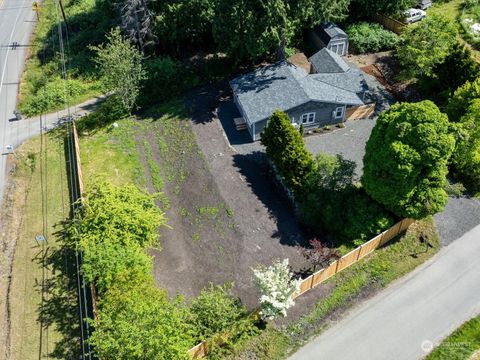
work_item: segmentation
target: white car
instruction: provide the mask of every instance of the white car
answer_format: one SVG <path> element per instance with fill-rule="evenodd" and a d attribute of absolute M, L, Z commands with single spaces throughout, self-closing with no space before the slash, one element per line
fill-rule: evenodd
<path fill-rule="evenodd" d="M 404 14 L 405 18 L 405 22 L 409 24 L 412 23 L 419 21 L 420 21 L 426 17 L 426 13 L 424 10 L 411 8 L 412 9 L 408 9 Z"/>

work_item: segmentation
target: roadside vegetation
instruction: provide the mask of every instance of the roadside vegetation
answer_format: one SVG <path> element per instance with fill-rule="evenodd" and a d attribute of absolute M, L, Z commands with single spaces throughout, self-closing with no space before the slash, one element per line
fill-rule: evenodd
<path fill-rule="evenodd" d="M 444 360 L 442 359 L 461 360 L 476 359 L 476 357 L 471 358 L 471 355 L 476 351 L 480 349 L 480 317 L 477 316 L 463 324 L 444 340 L 427 356 L 425 360 Z"/>

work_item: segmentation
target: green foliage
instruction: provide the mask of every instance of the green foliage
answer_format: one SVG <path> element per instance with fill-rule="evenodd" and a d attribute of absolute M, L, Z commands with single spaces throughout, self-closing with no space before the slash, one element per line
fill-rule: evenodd
<path fill-rule="evenodd" d="M 167 360 L 188 359 L 187 350 L 194 345 L 194 329 L 188 322 L 188 310 L 180 300 L 171 302 L 168 298 L 166 292 L 156 288 L 151 281 L 140 281 L 132 283 L 128 280 L 112 287 L 105 293 L 99 304 L 98 320 L 94 322 L 95 330 L 91 338 L 91 343 L 94 347 L 96 355 L 100 358 L 107 360 L 163 359 Z"/>
<path fill-rule="evenodd" d="M 164 48 L 179 50 L 187 45 L 192 47 L 197 47 L 200 45 L 205 45 L 211 38 L 212 28 L 215 12 L 215 7 L 216 1 L 210 0 L 182 0 L 184 1 L 172 2 L 173 1 L 158 2 L 158 5 L 152 2 L 152 6 L 157 6 L 157 15 L 155 21 L 155 31 L 158 36 L 160 42 Z"/>
<path fill-rule="evenodd" d="M 302 137 L 298 130 L 293 127 L 287 114 L 280 111 L 275 111 L 261 135 L 261 142 L 266 148 L 267 155 L 275 165 L 276 169 L 285 182 L 286 186 L 296 194 L 301 193 L 306 177 L 310 174 L 314 167 L 314 162 L 312 157 L 306 148 Z"/>
<path fill-rule="evenodd" d="M 433 70 L 436 65 L 442 63 L 451 51 L 457 40 L 457 31 L 455 26 L 451 21 L 444 17 L 433 15 L 416 24 L 410 25 L 402 32 L 396 51 L 396 55 L 403 69 L 404 75 L 410 77 L 433 76 Z"/>
<path fill-rule="evenodd" d="M 185 70 L 181 68 L 180 63 L 169 57 L 160 57 L 156 58 L 148 59 L 145 63 L 146 76 L 141 83 L 141 92 L 139 101 L 142 106 L 149 105 L 167 100 L 180 93 L 185 87 L 181 74 Z"/>
<path fill-rule="evenodd" d="M 359 23 L 351 24 L 346 29 L 346 33 L 348 34 L 351 47 L 358 53 L 362 53 L 375 52 L 394 49 L 398 41 L 398 36 L 394 33 L 385 29 L 380 25 L 375 23 L 361 22 Z"/>
<path fill-rule="evenodd" d="M 456 143 L 447 118 L 430 100 L 417 103 L 406 103 L 396 104 L 381 114 L 366 145 L 366 153 L 364 157 L 364 172 L 362 183 L 367 193 L 398 216 L 419 219 L 432 215 L 442 210 L 446 204 L 448 198 L 445 191 L 447 168 L 447 164 Z"/>
<path fill-rule="evenodd" d="M 335 157 L 320 152 L 316 159 L 316 171 L 312 172 L 308 180 L 305 196 L 300 201 L 304 222 L 315 230 L 321 232 L 326 231 L 334 236 L 339 243 L 337 244 L 358 245 L 388 228 L 394 224 L 394 217 L 379 204 L 368 196 L 363 189 L 354 185 L 354 175 L 355 163 L 344 159 L 339 154 Z"/>
<path fill-rule="evenodd" d="M 317 0 L 296 0 L 292 1 L 280 0 L 269 0 L 265 1 L 255 0 L 223 0 L 218 2 L 215 11 L 215 20 L 213 24 L 213 36 L 220 50 L 239 61 L 246 60 L 253 61 L 270 56 L 277 50 L 277 54 L 285 51 L 285 47 L 289 46 L 296 35 L 301 34 L 301 30 L 309 28 L 322 22 L 345 20 L 350 0 L 325 1 Z"/>
<path fill-rule="evenodd" d="M 63 107 L 73 99 L 81 97 L 82 95 L 90 93 L 96 89 L 98 91 L 96 84 L 84 82 L 76 79 L 69 79 L 67 88 L 64 80 L 58 76 L 54 77 L 53 76 L 47 80 L 41 80 L 39 79 L 35 86 L 37 87 L 33 94 L 20 104 L 19 109 L 26 116 L 33 116 L 39 114 L 44 113 L 53 109 L 59 109 Z"/>
<path fill-rule="evenodd" d="M 81 121 L 77 123 L 79 131 L 89 131 L 98 129 L 109 125 L 114 122 L 122 119 L 128 116 L 128 114 L 125 109 L 120 99 L 114 96 L 110 96 L 103 102 L 97 110 L 83 117 L 82 117 Z"/>
<path fill-rule="evenodd" d="M 475 99 L 469 107 L 466 114 L 462 117 L 460 122 L 461 128 L 460 136 L 457 141 L 457 145 L 453 157 L 453 163 L 455 170 L 456 176 L 460 177 L 471 190 L 475 192 L 480 192 L 480 99 Z"/>
<path fill-rule="evenodd" d="M 67 0 L 63 2 L 69 25 L 69 31 L 67 53 L 67 71 L 69 80 L 70 104 L 82 102 L 100 93 L 100 86 L 92 59 L 92 52 L 89 47 L 102 41 L 116 18 L 112 3 L 108 1 L 84 0 Z M 52 0 L 44 0 L 40 13 L 40 21 L 37 26 L 31 48 L 32 56 L 27 60 L 24 79 L 21 84 L 20 95 L 20 107 L 27 116 L 37 115 L 43 111 L 53 111 L 64 107 L 64 94 L 63 84 L 60 88 L 61 61 L 58 49 L 58 35 L 57 20 L 55 8 L 56 2 Z M 45 84 L 49 90 L 45 95 L 44 90 Z"/>
<path fill-rule="evenodd" d="M 222 286 L 215 286 L 211 284 L 208 290 L 204 289 L 196 299 L 192 302 L 190 306 L 192 321 L 197 330 L 199 336 L 198 340 L 207 340 L 214 335 L 232 331 L 233 326 L 247 316 L 247 309 L 241 304 L 240 300 L 235 298 L 230 295 L 231 285 L 227 284 Z"/>
<path fill-rule="evenodd" d="M 475 99 L 480 98 L 480 77 L 472 81 L 468 81 L 457 89 L 454 93 L 447 106 L 447 113 L 451 122 L 458 122 L 463 115 L 467 112 L 467 110 Z"/>
<path fill-rule="evenodd" d="M 352 0 L 352 5 L 350 13 L 352 16 L 356 16 L 361 17 L 370 16 L 376 13 L 381 13 L 389 15 L 399 16 L 406 10 L 412 7 L 416 4 L 416 0 L 386 0 L 382 1 L 374 0 Z"/>
<path fill-rule="evenodd" d="M 130 42 L 122 37 L 118 28 L 112 30 L 107 36 L 108 44 L 106 45 L 102 44 L 91 48 L 96 52 L 95 61 L 99 67 L 102 78 L 101 79 L 105 92 L 111 92 L 120 99 L 127 112 L 132 111 L 140 89 L 140 83 L 145 77 L 145 72 L 142 67 L 142 55 Z"/>
<path fill-rule="evenodd" d="M 457 329 L 437 346 L 424 360 L 442 360 L 444 359 L 455 360 L 473 359 L 477 357 L 471 355 L 480 349 L 480 316 L 477 316 L 466 322 Z"/>
<path fill-rule="evenodd" d="M 422 91 L 440 106 L 446 104 L 448 100 L 456 89 L 466 82 L 475 80 L 479 74 L 479 64 L 473 59 L 471 50 L 463 44 L 457 42 L 450 53 L 444 61 L 434 66 L 431 76 L 424 76 L 419 79 Z"/>
<path fill-rule="evenodd" d="M 129 278 L 144 277 L 151 272 L 151 257 L 145 253 L 145 249 L 152 246 L 157 246 L 158 236 L 158 227 L 165 224 L 164 214 L 157 208 L 154 201 L 155 197 L 141 191 L 132 185 L 117 187 L 105 182 L 94 183 L 87 194 L 80 218 L 73 220 L 69 227 L 71 236 L 75 235 L 76 221 L 80 222 L 81 231 L 80 236 L 80 247 L 84 252 L 82 270 L 87 281 L 95 283 L 100 293 L 105 291 L 121 276 L 128 276 Z"/>

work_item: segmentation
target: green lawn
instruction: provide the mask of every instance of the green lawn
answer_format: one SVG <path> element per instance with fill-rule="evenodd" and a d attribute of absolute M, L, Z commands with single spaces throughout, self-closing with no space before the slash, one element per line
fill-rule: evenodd
<path fill-rule="evenodd" d="M 446 359 L 451 360 L 468 360 L 474 352 L 480 349 L 480 316 L 477 316 L 468 321 L 458 328 L 450 335 L 427 356 L 425 360 L 442 360 Z"/>

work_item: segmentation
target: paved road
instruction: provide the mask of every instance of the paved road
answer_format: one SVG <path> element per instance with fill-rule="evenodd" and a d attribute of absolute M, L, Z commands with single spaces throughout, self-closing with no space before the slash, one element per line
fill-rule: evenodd
<path fill-rule="evenodd" d="M 32 1 L 28 0 L 0 0 L 0 155 L 0 203 L 3 196 L 6 178 L 6 169 L 7 157 L 5 154 L 7 145 L 17 145 L 23 141 L 29 132 L 35 130 L 35 125 L 31 124 L 32 129 L 23 122 L 12 122 L 13 114 L 16 104 L 16 97 L 18 89 L 18 85 L 29 41 L 30 34 L 34 25 L 35 15 L 31 8 Z M 11 45 L 15 42 L 20 44 L 15 50 Z"/>
<path fill-rule="evenodd" d="M 427 353 L 421 348 L 430 349 L 432 345 L 437 344 L 462 323 L 480 312 L 480 229 L 479 225 L 449 245 L 441 249 L 437 256 L 356 309 L 344 319 L 308 344 L 291 357 L 290 360 L 390 360 L 412 360 L 421 359 Z"/>
<path fill-rule="evenodd" d="M 2 201 L 7 179 L 7 161 L 11 151 L 7 150 L 7 145 L 12 145 L 14 149 L 31 137 L 40 134 L 40 117 L 15 121 L 13 113 L 16 106 L 18 88 L 31 32 L 35 23 L 36 16 L 31 9 L 32 0 L 0 0 L 0 205 Z M 71 114 L 80 114 L 89 112 L 96 107 L 101 98 L 96 98 L 71 108 Z M 47 115 L 42 121 L 43 129 L 51 129 L 56 123 L 58 118 L 66 115 L 65 111 Z M 15 42 L 20 45 L 14 49 L 11 45 Z"/>

